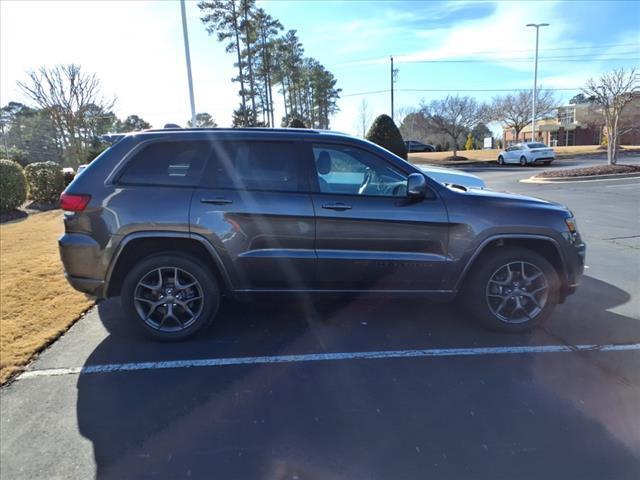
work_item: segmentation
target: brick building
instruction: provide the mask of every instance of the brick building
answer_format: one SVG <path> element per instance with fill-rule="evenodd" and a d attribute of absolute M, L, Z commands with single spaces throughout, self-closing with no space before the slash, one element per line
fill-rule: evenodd
<path fill-rule="evenodd" d="M 536 140 L 552 146 L 595 145 L 601 144 L 605 134 L 604 128 L 601 124 L 601 116 L 598 111 L 598 107 L 592 104 L 572 104 L 558 107 L 556 112 L 556 116 L 536 122 Z M 640 95 L 636 95 L 630 104 L 626 106 L 624 113 L 624 124 L 628 127 L 634 127 L 632 131 L 625 134 L 620 138 L 620 145 L 640 145 Z M 515 131 L 505 128 L 503 132 L 504 146 L 515 143 Z M 532 141 L 531 123 L 520 132 L 519 141 Z"/>

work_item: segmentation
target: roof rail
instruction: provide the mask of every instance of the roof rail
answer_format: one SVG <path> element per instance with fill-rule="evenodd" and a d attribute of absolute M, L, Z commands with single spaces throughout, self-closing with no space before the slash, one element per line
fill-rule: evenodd
<path fill-rule="evenodd" d="M 321 130 L 294 128 L 282 128 L 260 127 L 241 127 L 237 128 L 227 127 L 194 127 L 182 128 L 178 126 L 173 126 L 173 124 L 167 124 L 171 125 L 164 128 L 144 130 L 147 132 L 164 132 L 169 131 L 192 132 L 196 131 L 203 132 L 212 131 L 210 132 L 223 131 L 238 131 L 253 132 L 257 131 L 272 132 L 285 132 L 308 133 L 321 133 Z"/>

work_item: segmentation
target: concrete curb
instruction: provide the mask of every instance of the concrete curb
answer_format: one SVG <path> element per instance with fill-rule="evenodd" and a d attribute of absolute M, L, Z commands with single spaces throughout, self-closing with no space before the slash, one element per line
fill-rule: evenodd
<path fill-rule="evenodd" d="M 546 177 L 548 178 L 533 176 L 526 179 L 519 180 L 520 183 L 533 183 L 537 184 L 558 183 L 583 182 L 612 179 L 635 178 L 640 178 L 640 172 L 634 172 L 632 173 L 611 174 L 601 175 L 569 177 Z"/>

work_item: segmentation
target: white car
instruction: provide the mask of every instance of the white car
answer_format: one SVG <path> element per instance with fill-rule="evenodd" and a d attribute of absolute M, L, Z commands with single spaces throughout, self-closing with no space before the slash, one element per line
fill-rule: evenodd
<path fill-rule="evenodd" d="M 546 165 L 550 164 L 555 158 L 555 154 L 554 150 L 543 143 L 537 142 L 522 142 L 510 146 L 505 150 L 501 151 L 498 157 L 498 163 L 501 165 L 512 163 L 523 166 L 542 163 Z"/>
<path fill-rule="evenodd" d="M 484 181 L 480 177 L 460 170 L 450 168 L 433 166 L 424 166 L 422 165 L 418 167 L 428 176 L 438 182 L 447 185 L 460 185 L 469 188 L 483 189 L 486 186 Z"/>

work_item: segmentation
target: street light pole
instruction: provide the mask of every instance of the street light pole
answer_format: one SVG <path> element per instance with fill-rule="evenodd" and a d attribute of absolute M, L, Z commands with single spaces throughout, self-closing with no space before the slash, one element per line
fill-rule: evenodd
<path fill-rule="evenodd" d="M 182 20 L 186 62 L 188 79 L 191 114 L 191 123 L 192 127 L 196 127 L 196 114 L 194 97 L 192 76 L 188 34 L 186 18 L 185 0 L 180 0 Z"/>
<path fill-rule="evenodd" d="M 537 77 L 538 55 L 539 33 L 539 28 L 542 27 L 549 26 L 549 23 L 543 23 L 539 24 L 526 24 L 527 27 L 536 27 L 536 43 L 535 52 L 534 75 L 534 85 L 533 89 L 532 110 L 532 141 L 536 141 L 535 135 L 536 125 L 535 121 L 536 117 L 537 86 Z"/>

